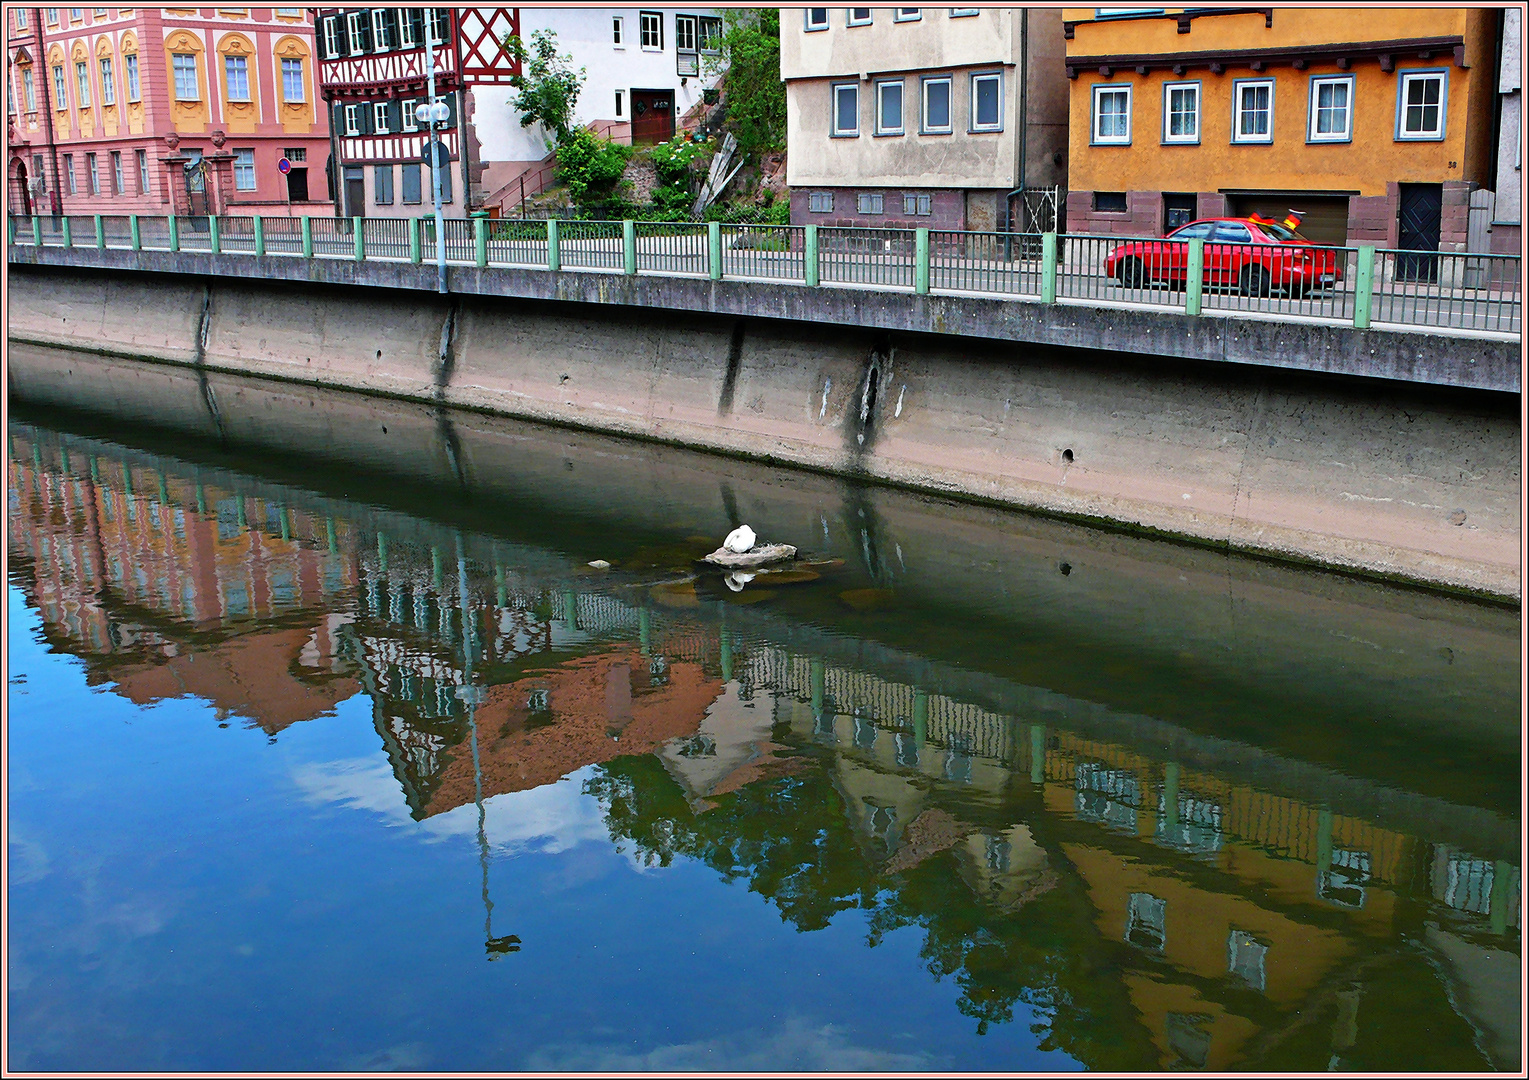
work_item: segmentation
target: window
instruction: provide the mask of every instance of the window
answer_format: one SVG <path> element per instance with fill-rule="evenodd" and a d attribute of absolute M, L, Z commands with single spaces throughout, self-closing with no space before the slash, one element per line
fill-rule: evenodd
<path fill-rule="evenodd" d="M 391 164 L 374 166 L 374 202 L 379 205 L 390 205 L 394 202 L 393 179 L 394 170 Z"/>
<path fill-rule="evenodd" d="M 1314 78 L 1311 81 L 1308 142 L 1349 141 L 1352 136 L 1352 114 L 1353 76 Z"/>
<path fill-rule="evenodd" d="M 624 100 L 624 91 L 619 89 L 614 91 L 615 99 L 615 117 L 619 118 L 623 116 Z"/>
<path fill-rule="evenodd" d="M 850 8 L 848 12 L 847 25 L 851 26 L 870 25 L 873 21 L 871 8 Z"/>
<path fill-rule="evenodd" d="M 136 54 L 127 54 L 124 58 L 127 86 L 127 93 L 129 102 L 138 102 L 141 96 L 139 79 L 138 58 Z"/>
<path fill-rule="evenodd" d="M 857 211 L 862 214 L 883 214 L 884 195 L 880 193 L 860 193 L 857 198 Z"/>
<path fill-rule="evenodd" d="M 1265 990 L 1266 982 L 1265 966 L 1268 946 L 1247 932 L 1234 929 L 1229 934 L 1227 949 L 1228 953 L 1228 973 L 1237 976 L 1252 988 L 1261 992 Z"/>
<path fill-rule="evenodd" d="M 697 28 L 695 16 L 677 15 L 675 20 L 676 24 L 675 41 L 676 49 L 693 52 L 697 51 Z"/>
<path fill-rule="evenodd" d="M 833 209 L 833 192 L 811 192 L 809 196 L 809 213 L 831 213 Z"/>
<path fill-rule="evenodd" d="M 1112 192 L 1096 191 L 1093 195 L 1093 210 L 1098 213 L 1124 213 L 1128 211 L 1126 192 Z"/>
<path fill-rule="evenodd" d="M 837 137 L 858 137 L 858 92 L 859 88 L 857 82 L 832 85 L 832 94 L 833 110 L 831 135 Z"/>
<path fill-rule="evenodd" d="M 347 24 L 349 51 L 353 54 L 364 52 L 365 30 L 365 15 L 360 12 L 353 12 L 347 15 Z"/>
<path fill-rule="evenodd" d="M 894 8 L 894 22 L 916 21 L 921 19 L 921 9 L 915 8 Z"/>
<path fill-rule="evenodd" d="M 1128 902 L 1125 940 L 1129 943 L 1153 952 L 1163 952 L 1165 944 L 1166 900 L 1144 893 L 1132 893 Z"/>
<path fill-rule="evenodd" d="M 418 123 L 415 115 L 416 99 L 405 99 L 400 103 L 401 125 L 403 131 L 418 131 Z"/>
<path fill-rule="evenodd" d="M 978 15 L 981 9 L 975 8 L 954 8 L 950 10 L 950 17 L 955 18 L 970 17 Z"/>
<path fill-rule="evenodd" d="M 65 154 L 63 157 L 65 173 L 66 187 L 69 194 L 73 195 L 77 193 L 76 179 L 75 175 L 73 158 L 73 154 Z"/>
<path fill-rule="evenodd" d="M 36 104 L 35 89 L 32 68 L 28 66 L 21 69 L 24 105 L 27 112 L 36 112 Z"/>
<path fill-rule="evenodd" d="M 306 148 L 299 147 L 283 149 L 283 156 L 293 163 L 301 163 L 306 162 Z"/>
<path fill-rule="evenodd" d="M 70 17 L 71 21 L 79 21 L 83 19 L 83 8 L 74 8 L 70 10 Z"/>
<path fill-rule="evenodd" d="M 1246 225 L 1236 222 L 1222 221 L 1217 223 L 1210 238 L 1213 243 L 1252 243 L 1252 236 Z"/>
<path fill-rule="evenodd" d="M 971 131 L 998 131 L 1002 129 L 1000 104 L 1001 98 L 1001 76 L 997 73 L 972 75 L 971 80 Z"/>
<path fill-rule="evenodd" d="M 612 16 L 612 37 L 613 45 L 617 47 L 624 47 L 624 21 L 623 17 L 617 16 Z"/>
<path fill-rule="evenodd" d="M 388 12 L 384 9 L 373 9 L 371 13 L 374 47 L 379 51 L 391 48 L 393 44 L 388 23 Z"/>
<path fill-rule="evenodd" d="M 54 105 L 57 110 L 67 109 L 67 99 L 63 65 L 56 65 L 52 68 L 54 79 L 54 91 L 55 101 Z"/>
<path fill-rule="evenodd" d="M 643 49 L 658 50 L 663 49 L 663 39 L 662 30 L 663 22 L 661 12 L 640 12 L 640 44 Z"/>
<path fill-rule="evenodd" d="M 810 32 L 828 30 L 828 8 L 807 8 L 805 12 L 805 30 Z"/>
<path fill-rule="evenodd" d="M 228 98 L 232 102 L 248 102 L 250 98 L 248 81 L 247 60 L 241 56 L 225 56 L 225 74 Z"/>
<path fill-rule="evenodd" d="M 1447 74 L 1443 71 L 1407 72 L 1401 74 L 1398 103 L 1398 130 L 1396 136 L 1397 140 L 1442 140 L 1444 136 L 1447 95 Z"/>
<path fill-rule="evenodd" d="M 931 196 L 926 193 L 922 194 L 916 193 L 905 193 L 903 199 L 905 215 L 920 216 L 928 216 L 931 212 Z"/>
<path fill-rule="evenodd" d="M 339 32 L 338 21 L 337 17 L 329 17 L 323 20 L 323 35 L 324 55 L 330 57 L 336 56 L 340 53 Z"/>
<path fill-rule="evenodd" d="M 446 42 L 449 25 L 449 17 L 445 9 L 426 9 L 425 16 L 426 42 L 432 45 Z"/>
<path fill-rule="evenodd" d="M 922 133 L 948 133 L 952 131 L 951 112 L 951 77 L 924 78 L 922 85 Z"/>
<path fill-rule="evenodd" d="M 415 18 L 418 13 L 411 10 L 401 10 L 398 14 L 399 46 L 405 48 L 413 48 L 418 44 Z"/>
<path fill-rule="evenodd" d="M 876 134 L 881 135 L 900 135 L 904 133 L 903 107 L 904 83 L 900 80 L 880 82 L 877 85 L 877 115 Z"/>
<path fill-rule="evenodd" d="M 277 17 L 286 18 L 303 18 L 303 8 L 276 8 L 275 13 Z"/>
<path fill-rule="evenodd" d="M 722 18 L 714 16 L 701 16 L 699 20 L 699 48 L 702 53 L 720 53 L 722 33 Z"/>
<path fill-rule="evenodd" d="M 36 178 L 39 193 L 47 193 L 47 175 L 45 170 L 42 156 L 39 154 L 34 154 L 32 158 L 33 166 L 33 173 Z"/>
<path fill-rule="evenodd" d="M 86 169 L 90 195 L 99 195 L 101 190 L 97 168 L 97 154 L 92 152 L 86 154 Z"/>
<path fill-rule="evenodd" d="M 59 9 L 50 8 L 46 10 L 46 21 L 49 26 L 58 26 L 59 22 Z"/>
<path fill-rule="evenodd" d="M 375 133 L 384 134 L 389 133 L 389 107 L 387 102 L 376 102 L 372 104 L 373 114 L 373 128 Z"/>
<path fill-rule="evenodd" d="M 303 63 L 301 58 L 283 58 L 281 64 L 283 83 L 283 100 L 289 103 L 296 103 L 305 101 L 305 91 L 303 73 Z"/>
<path fill-rule="evenodd" d="M 1234 109 L 1232 143 L 1272 143 L 1272 114 L 1274 90 L 1274 80 L 1234 80 Z"/>
<path fill-rule="evenodd" d="M 1199 112 L 1200 88 L 1199 83 L 1165 83 L 1163 103 L 1164 113 L 1162 142 L 1166 143 L 1199 144 Z"/>
<path fill-rule="evenodd" d="M 122 155 L 120 151 L 112 151 L 111 156 L 113 184 L 112 188 L 113 194 L 125 194 L 125 179 L 123 170 Z"/>
<path fill-rule="evenodd" d="M 361 134 L 360 106 L 354 104 L 344 105 L 344 128 L 346 136 L 356 136 Z"/>
<path fill-rule="evenodd" d="M 25 9 L 18 8 L 15 12 L 15 25 L 17 30 L 24 31 L 28 29 L 27 14 Z"/>
<path fill-rule="evenodd" d="M 1094 86 L 1093 93 L 1092 143 L 1097 144 L 1129 145 L 1130 141 L 1130 122 L 1131 88 L 1127 86 Z"/>
<path fill-rule="evenodd" d="M 253 149 L 234 149 L 233 170 L 236 190 L 245 191 L 253 191 L 256 187 L 256 181 Z"/>
<path fill-rule="evenodd" d="M 401 201 L 405 204 L 417 205 L 422 202 L 421 193 L 421 164 L 416 162 L 402 164 Z"/>
<path fill-rule="evenodd" d="M 149 176 L 147 154 L 146 150 L 140 149 L 135 152 L 138 174 L 138 194 L 146 194 L 149 187 Z"/>
<path fill-rule="evenodd" d="M 75 64 L 77 95 L 77 102 L 80 108 L 89 108 L 91 104 L 91 94 L 88 70 L 86 63 L 82 61 Z"/>
<path fill-rule="evenodd" d="M 200 96 L 195 56 L 190 54 L 174 54 L 172 60 L 176 100 L 199 100 Z"/>

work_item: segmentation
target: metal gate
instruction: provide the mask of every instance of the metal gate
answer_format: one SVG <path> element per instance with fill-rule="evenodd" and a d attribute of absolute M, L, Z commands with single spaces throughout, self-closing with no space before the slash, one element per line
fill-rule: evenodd
<path fill-rule="evenodd" d="M 1433 283 L 1438 279 L 1438 249 L 1440 238 L 1442 206 L 1442 184 L 1400 184 L 1399 233 L 1398 247 L 1409 252 L 1428 252 L 1432 254 L 1406 254 L 1397 256 L 1396 275 L 1399 280 Z"/>

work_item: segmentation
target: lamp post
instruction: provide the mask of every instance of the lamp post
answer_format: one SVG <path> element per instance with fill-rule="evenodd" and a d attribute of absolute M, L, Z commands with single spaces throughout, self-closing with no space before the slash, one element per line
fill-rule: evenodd
<path fill-rule="evenodd" d="M 427 38 L 426 43 L 429 103 L 425 110 L 430 126 L 430 137 L 428 155 L 432 178 L 438 276 L 438 293 L 447 293 L 444 243 L 444 221 L 441 194 L 440 169 L 441 149 L 437 125 L 449 119 L 449 108 L 436 98 L 436 73 L 434 55 L 434 43 Z"/>

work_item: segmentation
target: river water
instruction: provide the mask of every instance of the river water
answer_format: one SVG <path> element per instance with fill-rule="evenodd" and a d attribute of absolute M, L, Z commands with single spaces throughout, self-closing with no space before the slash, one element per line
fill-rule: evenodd
<path fill-rule="evenodd" d="M 9 1048 L 12 1068 L 44 1070 L 571 1069 L 1077 1069 L 1466 1070 L 1518 1067 L 1520 920 L 1519 615 L 1503 608 L 780 470 L 479 417 L 229 379 L 176 389 L 173 374 L 66 357 L 89 414 L 12 401 L 9 452 Z M 729 583 L 695 562 L 742 520 L 808 559 L 793 574 Z"/>

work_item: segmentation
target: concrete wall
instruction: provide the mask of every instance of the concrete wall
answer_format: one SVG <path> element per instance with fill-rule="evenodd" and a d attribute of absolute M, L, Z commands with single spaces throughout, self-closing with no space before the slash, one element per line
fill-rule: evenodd
<path fill-rule="evenodd" d="M 1520 433 L 1516 398 L 1274 371 L 855 329 L 826 320 L 810 327 L 764 319 L 658 316 L 628 308 L 542 303 L 490 297 L 402 294 L 260 280 L 195 283 L 160 275 L 142 279 L 131 303 L 119 302 L 103 275 L 39 273 L 12 266 L 11 337 L 203 366 L 208 369 L 354 388 L 699 448 L 1194 539 L 1202 543 L 1505 597 L 1520 596 Z"/>

